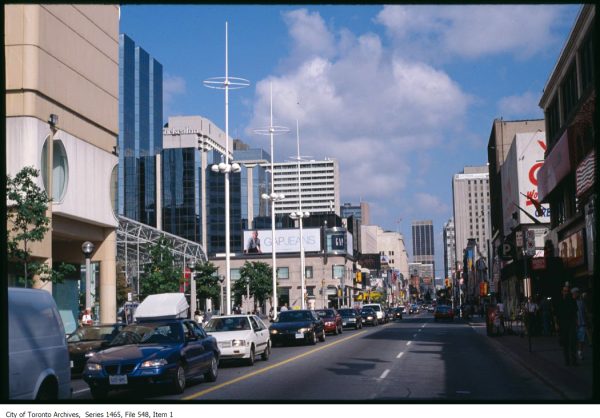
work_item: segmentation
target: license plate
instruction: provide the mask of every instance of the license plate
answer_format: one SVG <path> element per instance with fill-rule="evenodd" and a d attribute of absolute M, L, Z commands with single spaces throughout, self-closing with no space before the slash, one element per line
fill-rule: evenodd
<path fill-rule="evenodd" d="M 347 322 L 343 322 L 342 325 L 345 326 L 347 325 Z"/>
<path fill-rule="evenodd" d="M 113 375 L 109 376 L 109 384 L 114 385 L 126 385 L 127 383 L 127 376 L 125 375 Z"/>
<path fill-rule="evenodd" d="M 304 338 L 304 334 L 302 333 L 296 333 L 295 336 L 296 339 L 300 339 Z"/>

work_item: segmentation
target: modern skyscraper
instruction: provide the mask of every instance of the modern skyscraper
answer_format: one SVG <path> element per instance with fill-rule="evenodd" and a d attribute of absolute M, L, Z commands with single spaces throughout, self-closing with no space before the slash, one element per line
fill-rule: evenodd
<path fill-rule="evenodd" d="M 119 127 L 118 150 L 119 159 L 118 180 L 118 214 L 151 226 L 157 227 L 157 216 L 156 157 L 162 150 L 162 133 L 163 115 L 162 88 L 163 82 L 162 65 L 140 47 L 135 45 L 134 41 L 125 34 L 119 36 Z"/>
<path fill-rule="evenodd" d="M 473 238 L 481 255 L 487 259 L 487 241 L 490 236 L 490 224 L 491 220 L 490 212 L 489 174 L 488 165 L 464 167 L 463 173 L 454 174 L 453 179 L 453 202 L 455 237 L 455 254 L 456 260 L 463 260 L 463 251 L 466 247 L 469 239 Z"/>
<path fill-rule="evenodd" d="M 456 261 L 455 238 L 454 220 L 450 219 L 445 223 L 443 228 L 444 260 L 444 278 L 453 278 L 456 271 Z"/>
<path fill-rule="evenodd" d="M 412 221 L 412 228 L 413 252 L 413 263 L 433 264 L 433 272 L 435 276 L 434 249 L 434 241 L 433 222 L 429 219 L 424 221 Z"/>
<path fill-rule="evenodd" d="M 265 151 L 261 149 L 253 149 L 238 146 L 233 152 L 234 159 L 241 167 L 240 179 L 241 221 L 243 229 L 251 229 L 257 227 L 254 221 L 255 217 L 260 217 L 264 219 L 270 215 L 270 206 L 267 200 L 261 198 L 262 194 L 270 192 L 270 175 L 267 171 L 267 167 L 270 163 L 270 155 Z"/>
<path fill-rule="evenodd" d="M 211 165 L 220 163 L 225 152 L 225 133 L 209 120 L 198 116 L 170 117 L 167 125 L 163 130 L 164 149 L 161 155 L 162 175 L 162 224 L 165 231 L 202 244 L 208 255 L 225 252 L 225 211 L 224 176 L 211 170 Z M 240 174 L 230 173 L 230 239 L 232 251 L 242 251 L 242 234 L 240 188 Z"/>
<path fill-rule="evenodd" d="M 370 219 L 369 206 L 367 202 L 363 202 L 361 201 L 359 205 L 354 205 L 350 203 L 344 203 L 340 208 L 340 218 L 348 218 L 352 216 L 355 220 L 359 221 L 363 225 L 370 225 Z"/>

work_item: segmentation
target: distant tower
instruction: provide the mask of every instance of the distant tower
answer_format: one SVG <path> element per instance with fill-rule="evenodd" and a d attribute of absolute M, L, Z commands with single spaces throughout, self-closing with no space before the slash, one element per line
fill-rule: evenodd
<path fill-rule="evenodd" d="M 423 221 L 413 221 L 412 226 L 413 254 L 413 263 L 433 264 L 433 273 L 435 277 L 434 248 L 434 239 L 433 224 L 432 220 L 427 220 Z"/>

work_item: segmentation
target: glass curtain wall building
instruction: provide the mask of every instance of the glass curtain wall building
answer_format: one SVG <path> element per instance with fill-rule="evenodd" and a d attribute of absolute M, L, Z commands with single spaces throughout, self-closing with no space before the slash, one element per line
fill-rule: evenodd
<path fill-rule="evenodd" d="M 156 186 L 156 155 L 162 151 L 162 114 L 163 110 L 162 93 L 162 65 L 152 57 L 125 34 L 121 34 L 119 40 L 119 127 L 118 150 L 119 160 L 118 183 L 118 214 L 154 227 L 157 225 L 156 205 L 157 201 Z"/>
<path fill-rule="evenodd" d="M 265 165 L 270 161 L 270 155 L 262 149 L 246 149 L 244 150 L 233 150 L 234 161 L 240 164 L 241 168 L 240 178 L 241 184 L 240 196 L 241 202 L 241 223 L 242 229 L 248 229 L 257 228 L 255 217 L 265 218 L 270 216 L 270 205 L 268 201 L 260 197 L 264 193 L 270 193 L 270 176 Z"/>
<path fill-rule="evenodd" d="M 434 266 L 434 274 L 435 274 L 434 251 L 434 242 L 433 223 L 430 219 L 425 221 L 413 221 L 412 226 L 413 252 L 413 260 L 416 263 L 431 264 Z"/>

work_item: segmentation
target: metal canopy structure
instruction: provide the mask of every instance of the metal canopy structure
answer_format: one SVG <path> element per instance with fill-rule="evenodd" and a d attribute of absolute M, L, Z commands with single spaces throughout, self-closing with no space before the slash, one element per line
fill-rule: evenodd
<path fill-rule="evenodd" d="M 171 249 L 176 265 L 184 270 L 188 261 L 193 259 L 196 263 L 208 261 L 204 248 L 200 244 L 146 225 L 122 216 L 118 216 L 119 226 L 117 230 L 117 262 L 123 264 L 124 273 L 128 284 L 133 284 L 136 286 L 137 294 L 139 294 L 139 280 L 144 270 L 143 266 L 150 262 L 149 251 L 150 247 L 158 242 L 161 237 L 166 238 L 170 244 Z"/>

